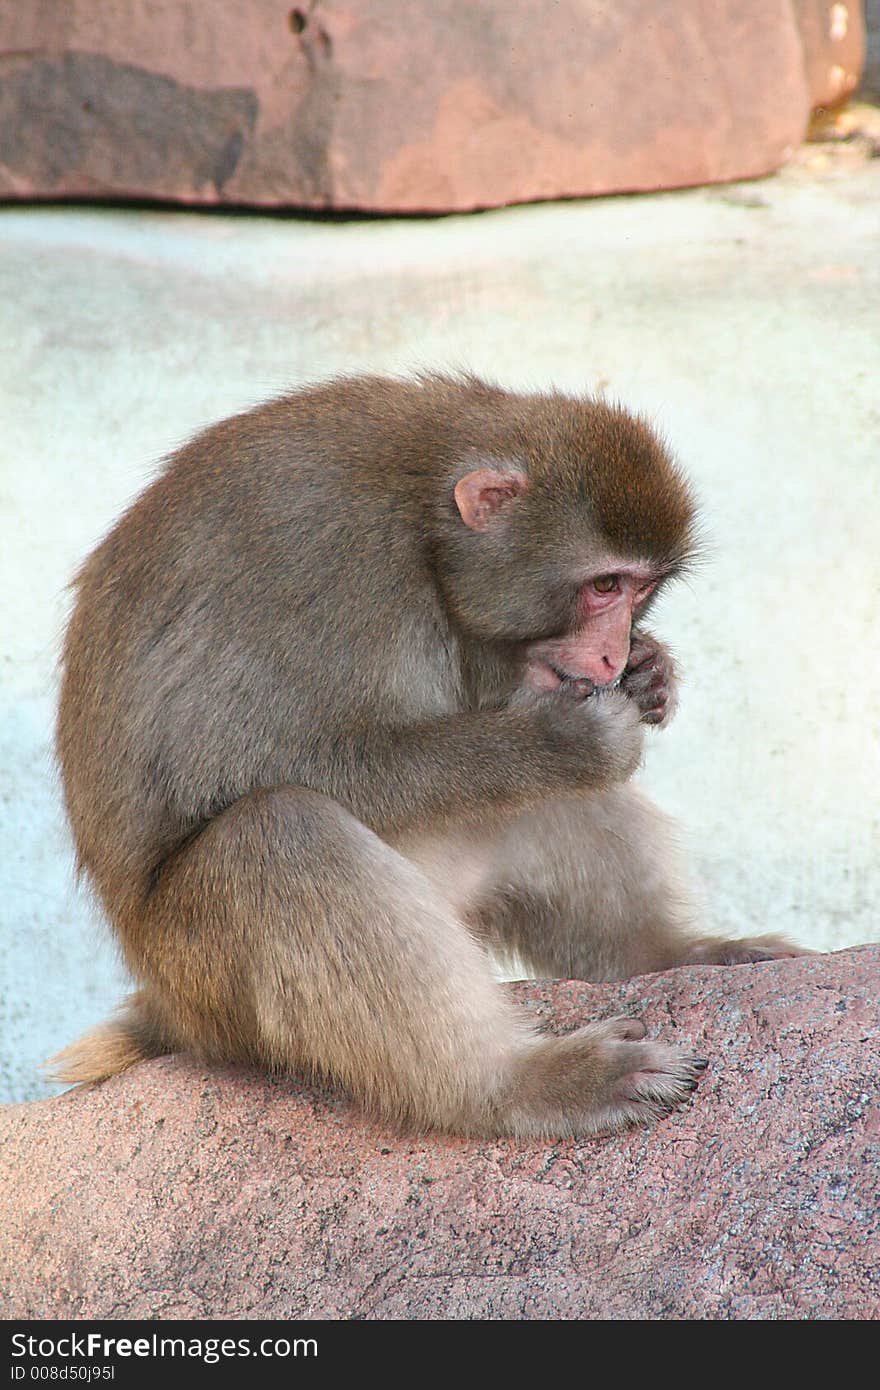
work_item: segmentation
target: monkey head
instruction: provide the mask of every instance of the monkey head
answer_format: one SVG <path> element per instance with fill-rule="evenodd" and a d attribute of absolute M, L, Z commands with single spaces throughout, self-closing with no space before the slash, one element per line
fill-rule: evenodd
<path fill-rule="evenodd" d="M 570 680 L 587 683 L 586 689 L 612 684 L 620 678 L 628 659 L 633 624 L 643 616 L 661 584 L 682 569 L 695 548 L 695 506 L 687 484 L 664 444 L 646 423 L 619 406 L 555 395 L 532 399 L 517 397 L 520 409 L 493 434 L 491 453 L 472 448 L 459 461 L 449 490 L 443 540 L 447 603 L 462 628 L 481 641 L 519 643 L 525 657 L 525 682 L 538 690 L 551 690 Z"/>

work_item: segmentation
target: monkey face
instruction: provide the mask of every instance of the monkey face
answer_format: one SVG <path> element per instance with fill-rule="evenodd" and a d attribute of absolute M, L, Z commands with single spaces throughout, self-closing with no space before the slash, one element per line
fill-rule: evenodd
<path fill-rule="evenodd" d="M 539 444 L 502 458 L 483 458 L 458 476 L 452 489 L 453 531 L 445 570 L 449 606 L 469 633 L 487 641 L 511 641 L 532 648 L 543 643 L 546 680 L 557 668 L 565 678 L 586 679 L 599 686 L 617 680 L 626 662 L 632 622 L 643 614 L 659 585 L 682 568 L 693 547 L 694 507 L 684 480 L 659 440 L 635 417 L 592 403 L 565 401 L 559 417 L 538 434 Z"/>
<path fill-rule="evenodd" d="M 546 691 L 557 689 L 566 682 L 577 682 L 585 694 L 618 683 L 629 659 L 633 623 L 662 578 L 647 565 L 634 567 L 626 562 L 611 559 L 600 575 L 587 576 L 579 587 L 571 627 L 560 635 L 527 644 L 524 683 L 535 690 Z"/>

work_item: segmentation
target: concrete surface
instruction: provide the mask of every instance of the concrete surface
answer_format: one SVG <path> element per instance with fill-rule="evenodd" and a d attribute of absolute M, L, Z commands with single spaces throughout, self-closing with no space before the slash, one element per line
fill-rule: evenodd
<path fill-rule="evenodd" d="M 725 931 L 784 931 L 825 950 L 880 938 L 878 824 L 880 499 L 878 438 L 880 162 L 821 163 L 797 162 L 771 181 L 680 193 L 539 206 L 444 220 L 339 222 L 72 207 L 0 211 L 0 411 L 2 646 L 0 781 L 1 1094 L 12 1100 L 44 1095 L 37 1062 L 110 1010 L 124 986 L 111 947 L 86 897 L 76 891 L 51 757 L 56 655 L 69 575 L 166 453 L 197 428 L 288 385 L 342 371 L 466 364 L 509 385 L 600 389 L 652 414 L 698 482 L 712 549 L 700 572 L 663 601 L 655 625 L 679 652 L 686 678 L 681 709 L 671 729 L 652 737 L 642 781 L 678 820 L 708 922 Z"/>

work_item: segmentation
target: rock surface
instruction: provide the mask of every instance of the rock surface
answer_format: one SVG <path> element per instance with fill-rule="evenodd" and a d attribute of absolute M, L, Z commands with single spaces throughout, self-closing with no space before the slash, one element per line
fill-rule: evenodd
<path fill-rule="evenodd" d="M 471 3 L 467 0 L 324 0 L 292 8 L 278 0 L 253 0 L 246 13 L 232 0 L 94 5 L 93 0 L 31 0 L 0 10 L 0 197 L 149 197 L 193 203 L 411 211 L 459 210 L 546 198 L 674 187 L 760 175 L 777 168 L 803 136 L 812 104 L 855 86 L 863 36 L 862 8 L 818 0 L 620 0 L 612 6 L 577 0 Z"/>
<path fill-rule="evenodd" d="M 856 87 L 865 64 L 866 26 L 862 5 L 838 0 L 792 0 L 803 44 L 806 76 L 813 109 L 833 106 L 846 99 Z"/>
<path fill-rule="evenodd" d="M 228 1318 L 863 1319 L 880 1317 L 880 1102 L 878 1076 L 880 947 L 732 969 L 693 968 L 601 987 L 572 982 L 512 987 L 534 1015 L 564 1029 L 587 1016 L 643 1015 L 651 1032 L 696 1048 L 713 1062 L 691 1105 L 651 1129 L 589 1142 L 527 1145 L 400 1137 L 365 1120 L 345 1101 L 295 1084 L 235 1070 L 206 1070 L 180 1057 L 145 1064 L 99 1088 L 0 1111 L 0 1315 L 6 1318 Z"/>

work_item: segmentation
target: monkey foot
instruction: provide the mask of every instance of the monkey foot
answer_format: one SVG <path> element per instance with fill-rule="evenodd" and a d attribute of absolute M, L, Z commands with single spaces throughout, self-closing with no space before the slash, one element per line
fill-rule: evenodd
<path fill-rule="evenodd" d="M 708 1064 L 706 1060 L 645 1039 L 645 1027 L 638 1019 L 618 1018 L 588 1025 L 562 1038 L 544 1038 L 523 1066 L 508 1117 L 509 1131 L 520 1137 L 597 1135 L 658 1120 L 690 1097 Z"/>
<path fill-rule="evenodd" d="M 688 953 L 684 964 L 696 964 L 736 965 L 770 961 L 814 953 L 807 948 L 803 948 L 779 935 L 768 935 L 762 937 L 738 940 L 726 940 L 706 938 L 695 945 Z"/>

